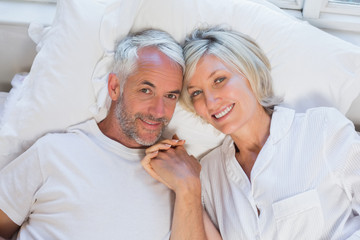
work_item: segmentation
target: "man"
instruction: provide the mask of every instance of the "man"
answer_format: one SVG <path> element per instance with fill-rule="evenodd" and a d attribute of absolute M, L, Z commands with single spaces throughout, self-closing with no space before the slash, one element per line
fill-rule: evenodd
<path fill-rule="evenodd" d="M 70 128 L 64 134 L 49 134 L 39 140 L 27 151 L 12 162 L 0 172 L 0 236 L 10 237 L 18 230 L 17 239 L 170 239 L 204 239 L 204 231 L 200 229 L 192 229 L 191 225 L 196 222 L 202 222 L 202 211 L 200 197 L 200 184 L 197 178 L 186 177 L 177 181 L 178 188 L 174 190 L 175 194 L 164 185 L 158 182 L 145 172 L 140 163 L 145 154 L 145 147 L 154 144 L 160 137 L 163 129 L 171 118 L 182 87 L 182 76 L 184 65 L 181 47 L 166 33 L 154 30 L 148 30 L 127 37 L 120 42 L 116 50 L 114 72 L 109 75 L 108 90 L 112 103 L 107 117 L 97 125 L 93 119 Z M 183 141 L 167 140 L 170 146 L 182 148 Z M 199 174 L 200 166 L 195 174 Z M 188 187 L 195 183 L 196 187 Z"/>

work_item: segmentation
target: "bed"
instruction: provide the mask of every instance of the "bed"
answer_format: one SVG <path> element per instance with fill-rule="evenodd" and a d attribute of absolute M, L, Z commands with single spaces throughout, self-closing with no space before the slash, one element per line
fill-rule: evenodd
<path fill-rule="evenodd" d="M 311 107 L 324 106 L 335 107 L 344 114 L 348 114 L 355 125 L 360 126 L 360 57 L 360 47 L 337 38 L 291 16 L 264 0 L 224 0 L 220 1 L 206 0 L 154 0 L 150 1 L 130 0 L 58 0 L 56 14 L 53 24 L 47 27 L 34 23 L 29 26 L 29 35 L 37 45 L 37 53 L 29 73 L 15 76 L 12 83 L 13 87 L 10 92 L 0 94 L 0 169 L 23 152 L 40 137 L 49 132 L 63 132 L 67 127 L 91 118 L 101 121 L 106 115 L 109 104 L 106 87 L 107 78 L 112 62 L 114 44 L 129 32 L 149 28 L 163 29 L 173 35 L 176 40 L 183 42 L 186 35 L 195 27 L 207 25 L 224 25 L 249 35 L 254 38 L 267 55 L 271 63 L 275 92 L 284 97 L 284 105 L 302 112 Z M 188 151 L 199 158 L 211 149 L 219 145 L 224 136 L 202 121 L 183 109 L 178 104 L 173 118 L 164 134 L 166 138 L 176 132 L 180 138 L 186 139 Z"/>

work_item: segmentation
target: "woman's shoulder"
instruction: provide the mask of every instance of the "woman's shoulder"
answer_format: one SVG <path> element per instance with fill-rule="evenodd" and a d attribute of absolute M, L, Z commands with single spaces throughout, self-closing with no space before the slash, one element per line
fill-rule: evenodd
<path fill-rule="evenodd" d="M 314 107 L 316 108 L 311 108 L 307 109 L 305 113 L 303 113 L 303 116 L 308 122 L 322 124 L 326 127 L 330 127 L 338 125 L 345 125 L 349 124 L 352 125 L 352 122 L 343 114 L 337 109 L 332 107 Z M 296 115 L 302 116 L 301 112 L 300 114 Z"/>
<path fill-rule="evenodd" d="M 226 136 L 222 144 L 219 146 L 215 148 L 205 155 L 200 161 L 203 170 L 207 171 L 211 171 L 211 169 L 217 169 L 222 165 L 223 165 L 225 161 L 228 157 L 227 156 L 231 151 L 232 153 L 231 149 L 233 148 L 233 142 L 230 136 Z"/>
<path fill-rule="evenodd" d="M 320 107 L 316 107 L 308 108 L 302 111 L 297 110 L 299 109 L 294 109 L 289 107 L 283 106 L 276 106 L 275 109 L 274 113 L 281 114 L 288 114 L 292 113 L 298 116 L 305 115 L 311 116 L 315 116 L 324 115 L 322 116 L 328 115 L 332 115 L 343 116 L 343 114 L 337 109 L 333 107 L 324 107 L 326 106 Z"/>
<path fill-rule="evenodd" d="M 340 121 L 341 122 L 345 121 L 345 122 L 349 121 L 340 111 L 333 107 L 319 107 L 309 108 L 302 112 L 296 111 L 296 110 L 284 107 L 276 107 L 276 109 L 275 113 L 281 116 L 281 115 L 288 114 L 289 116 L 289 112 L 293 113 L 294 119 L 294 120 L 298 122 L 298 121 L 303 122 L 303 121 L 310 122 L 336 122 Z"/>

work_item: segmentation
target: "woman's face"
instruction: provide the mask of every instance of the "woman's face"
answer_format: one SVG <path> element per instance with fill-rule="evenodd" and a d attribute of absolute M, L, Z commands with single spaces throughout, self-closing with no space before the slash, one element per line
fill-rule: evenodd
<path fill-rule="evenodd" d="M 261 107 L 254 94 L 247 79 L 238 71 L 227 65 L 214 55 L 204 55 L 197 64 L 196 69 L 188 84 L 188 91 L 192 100 L 196 113 L 224 134 L 232 134 L 243 127 L 250 123 L 256 113 Z"/>

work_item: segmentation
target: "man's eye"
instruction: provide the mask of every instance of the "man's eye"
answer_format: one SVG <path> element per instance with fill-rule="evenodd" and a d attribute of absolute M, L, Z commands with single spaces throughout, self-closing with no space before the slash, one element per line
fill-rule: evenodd
<path fill-rule="evenodd" d="M 144 93 L 149 94 L 151 92 L 150 89 L 145 88 L 140 90 L 143 94 Z"/>
<path fill-rule="evenodd" d="M 176 100 L 177 99 L 177 95 L 175 94 L 169 94 L 168 93 L 167 98 Z"/>
<path fill-rule="evenodd" d="M 215 85 L 216 84 L 223 82 L 225 79 L 225 77 L 221 77 L 214 80 Z"/>
<path fill-rule="evenodd" d="M 193 98 L 199 95 L 199 93 L 200 95 L 202 91 L 201 90 L 197 90 L 193 92 L 190 94 L 191 99 L 192 98 Z"/>

